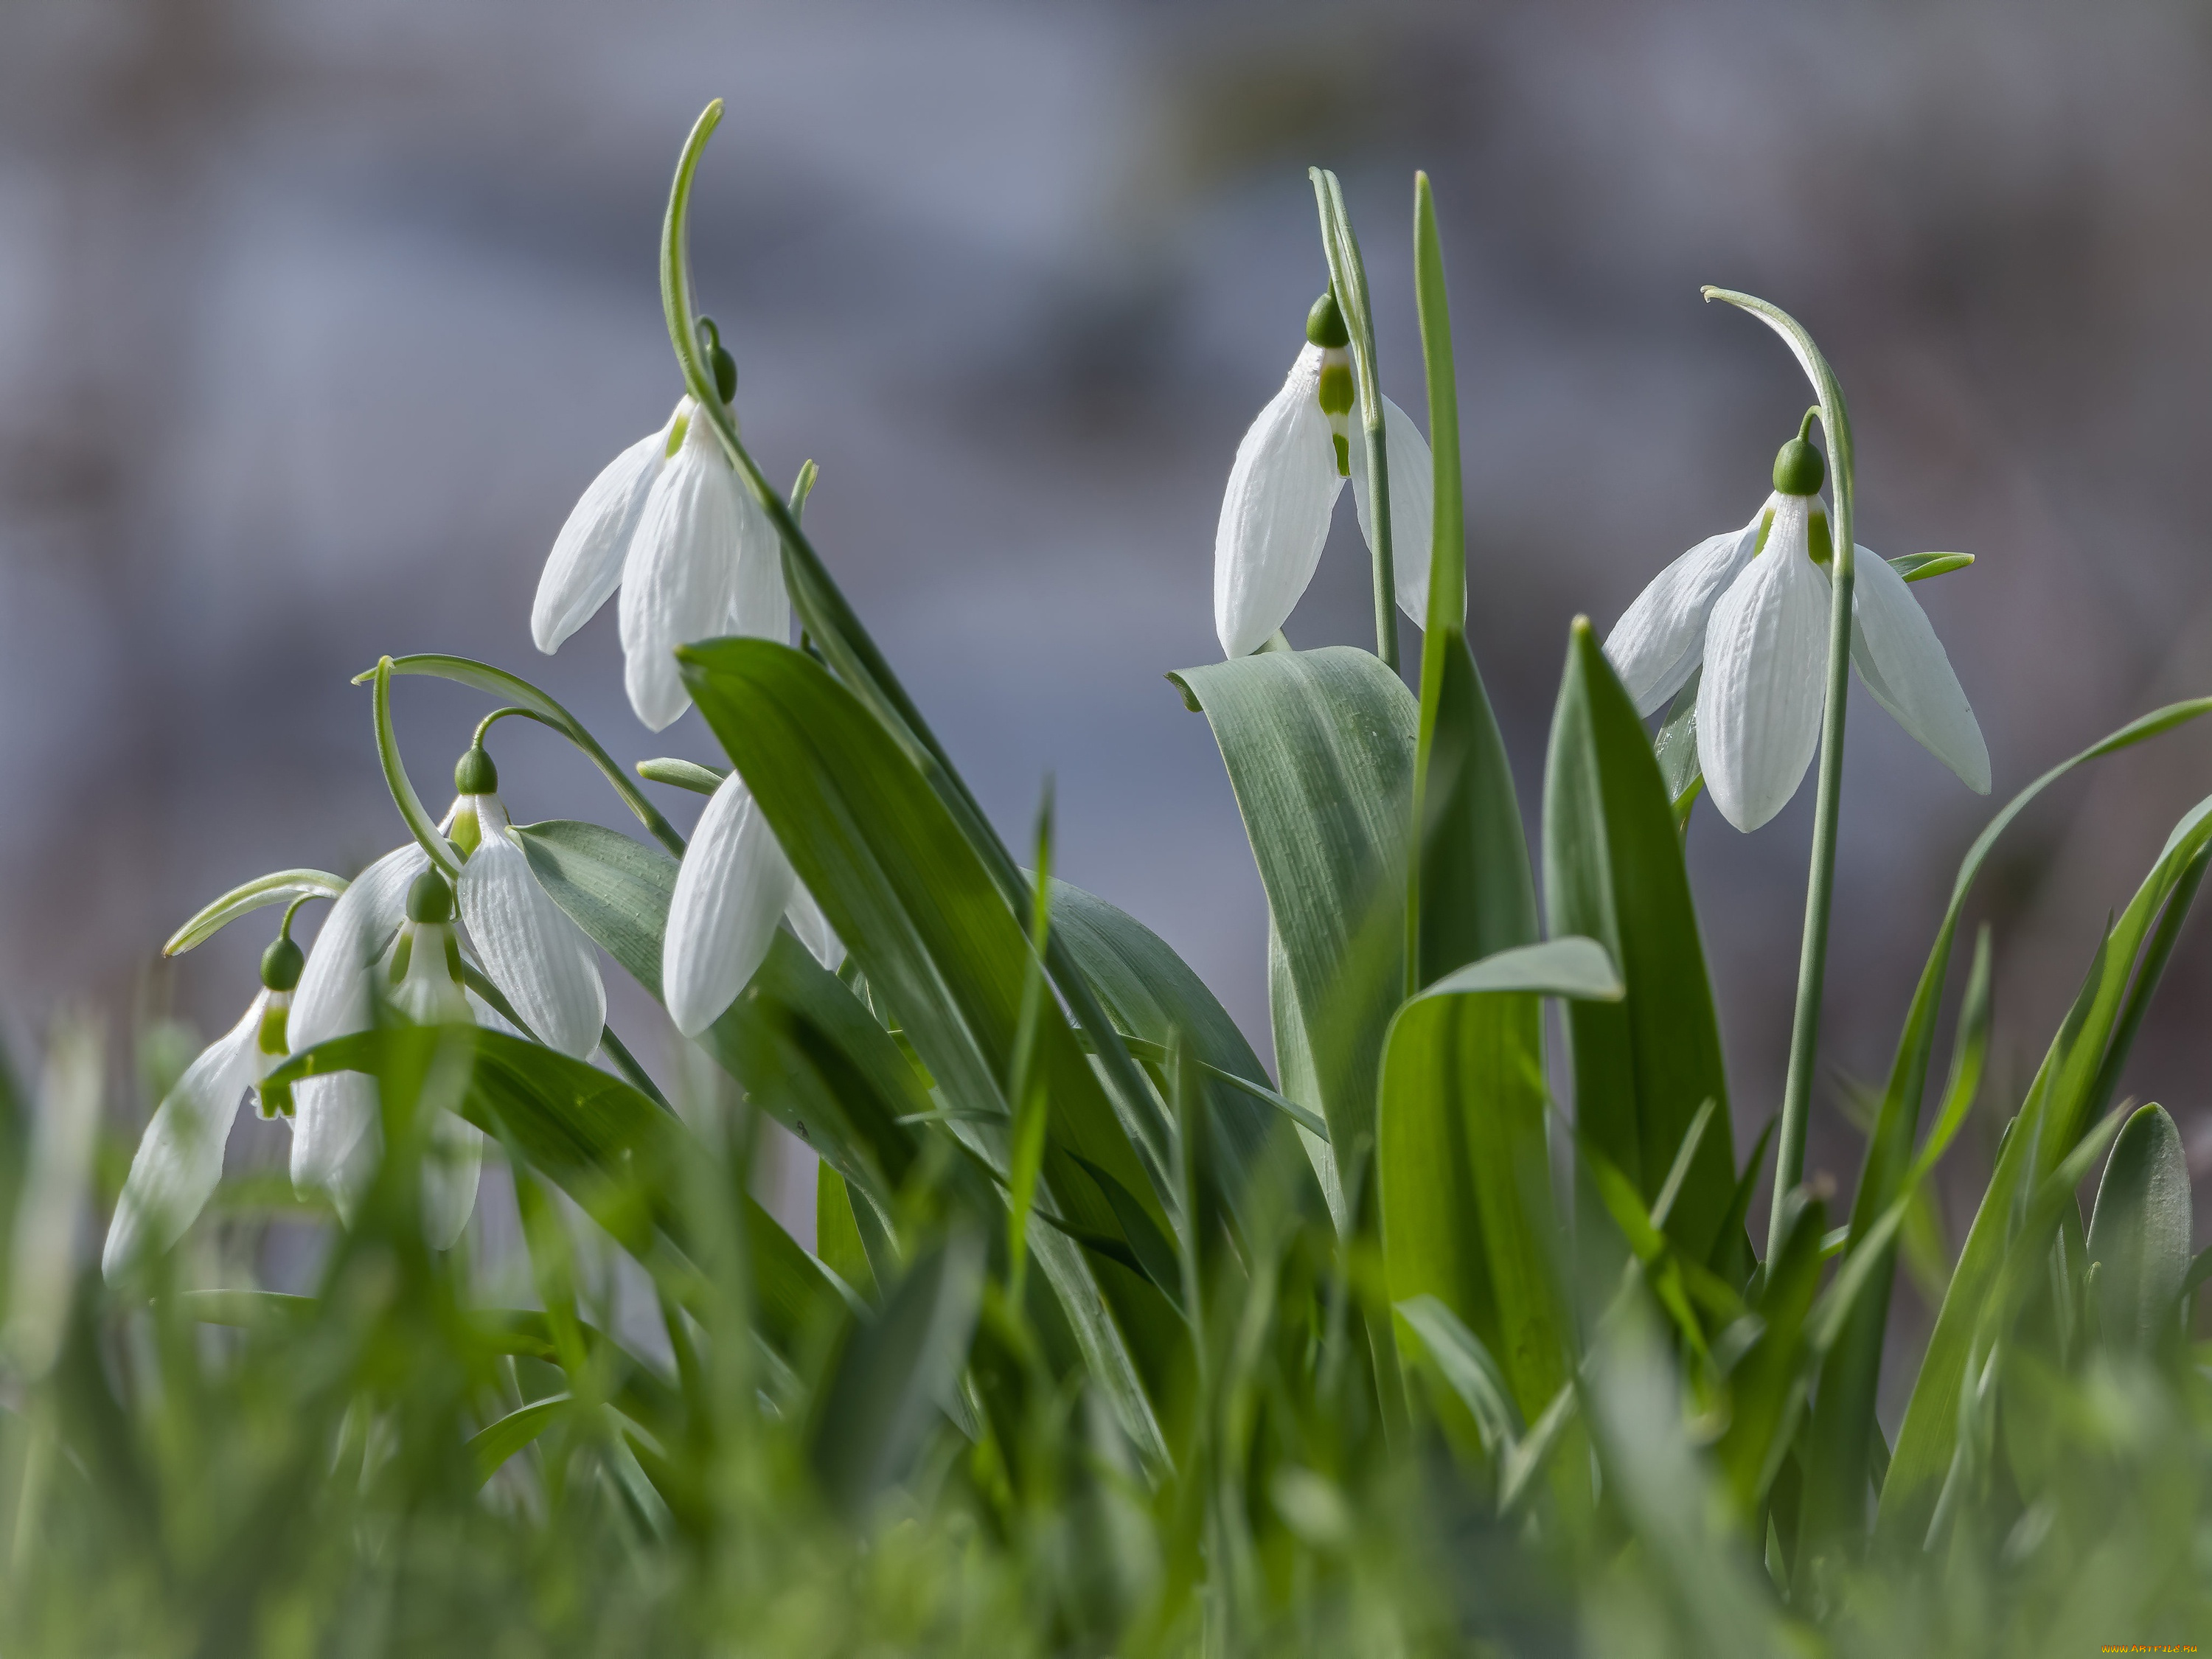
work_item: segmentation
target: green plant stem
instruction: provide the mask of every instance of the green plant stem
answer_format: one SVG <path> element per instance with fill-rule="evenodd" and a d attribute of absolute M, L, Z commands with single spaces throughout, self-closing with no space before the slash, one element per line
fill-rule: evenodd
<path fill-rule="evenodd" d="M 1385 419 L 1376 364 L 1375 338 L 1363 261 L 1338 178 L 1333 172 L 1316 167 L 1309 170 L 1316 191 L 1324 246 L 1334 289 L 1352 343 L 1367 471 L 1377 656 L 1395 672 L 1400 667 L 1395 618 L 1395 588 L 1389 489 Z"/>
<path fill-rule="evenodd" d="M 1816 1059 L 1832 903 L 1850 665 L 1854 566 L 1849 488 L 1839 478 L 1837 485 L 1826 686 L 1815 805 L 1815 816 L 1798 980 L 1771 1214 L 1768 1255 L 1779 1249 L 1785 1219 L 1782 1197 L 1802 1180 L 1811 1094 Z"/>

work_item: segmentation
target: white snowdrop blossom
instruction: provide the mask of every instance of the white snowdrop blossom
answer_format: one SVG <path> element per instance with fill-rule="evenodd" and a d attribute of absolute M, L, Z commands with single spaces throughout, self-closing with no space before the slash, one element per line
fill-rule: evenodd
<path fill-rule="evenodd" d="M 716 1021 L 751 978 L 767 955 L 780 921 L 788 921 L 794 933 L 826 967 L 834 969 L 843 961 L 843 947 L 806 888 L 800 883 L 757 803 L 738 775 L 732 771 L 712 794 L 678 870 L 664 938 L 662 982 L 666 1007 L 681 1032 L 696 1038 Z"/>
<path fill-rule="evenodd" d="M 240 1101 L 287 1057 L 289 1010 L 303 969 L 302 952 L 289 937 L 289 914 L 283 930 L 262 958 L 262 988 L 237 1024 L 197 1056 L 161 1103 L 139 1143 L 106 1236 L 102 1255 L 102 1273 L 112 1282 L 122 1278 L 143 1257 L 158 1255 L 171 1248 L 204 1208 L 219 1183 L 227 1140 Z M 289 1100 L 264 1097 L 261 1103 L 264 1115 L 289 1113 Z"/>
<path fill-rule="evenodd" d="M 1214 573 L 1214 618 L 1224 654 L 1234 659 L 1258 649 L 1283 625 L 1312 579 L 1342 484 L 1352 482 L 1361 532 L 1372 546 L 1374 532 L 1364 441 L 1351 425 L 1356 392 L 1346 328 L 1333 298 L 1324 295 L 1308 319 L 1308 339 L 1279 392 L 1265 405 L 1242 440 L 1231 472 L 1217 531 Z M 1415 623 L 1425 623 L 1433 517 L 1433 465 L 1430 449 L 1410 416 L 1387 396 L 1382 400 L 1396 600 Z"/>
<path fill-rule="evenodd" d="M 507 1000 L 526 1025 L 548 1046 L 577 1059 L 588 1059 L 599 1047 L 605 1019 L 605 994 L 592 946 L 580 927 L 539 885 L 496 792 L 496 774 L 481 747 L 471 747 L 455 771 L 463 789 L 448 819 L 450 831 L 468 853 L 456 887 L 459 912 L 483 969 Z"/>
<path fill-rule="evenodd" d="M 1707 787 L 1723 817 L 1744 832 L 1765 824 L 1795 794 L 1817 748 L 1825 701 L 1832 548 L 1818 453 L 1802 436 L 1784 447 L 1775 467 L 1776 490 L 1745 527 L 1706 539 L 1676 559 L 1650 584 L 1614 626 L 1604 649 L 1641 715 L 1657 712 L 1702 667 L 1696 702 L 1698 750 Z M 1978 724 L 1933 629 L 1901 574 L 1869 549 L 1856 546 L 1851 658 L 1867 687 L 1905 729 L 1980 794 L 1990 788 L 1990 763 Z"/>
<path fill-rule="evenodd" d="M 790 624 L 778 537 L 772 522 L 735 472 L 712 427 L 688 394 L 660 431 L 625 448 L 589 485 L 562 529 L 543 572 L 532 611 L 532 636 L 540 651 L 551 653 L 620 587 L 619 620 L 628 695 L 640 720 L 656 732 L 672 723 L 690 704 L 672 653 L 679 645 L 728 633 L 787 640 Z"/>

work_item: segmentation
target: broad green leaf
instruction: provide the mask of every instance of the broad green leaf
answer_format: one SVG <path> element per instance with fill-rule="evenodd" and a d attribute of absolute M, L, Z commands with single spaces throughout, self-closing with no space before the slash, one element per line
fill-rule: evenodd
<path fill-rule="evenodd" d="M 1886 1536 L 1920 1537 L 1954 1450 L 1957 1424 L 1955 1407 L 1976 1332 L 2011 1242 L 2021 1205 L 2075 1150 L 2108 1097 L 2133 1025 L 2126 1016 L 2154 990 L 2160 961 L 2137 959 L 2170 902 L 2185 904 L 2195 891 L 2180 892 L 2212 838 L 2212 799 L 2207 799 L 2179 823 L 2156 864 L 2100 947 L 2075 1006 L 2032 1084 L 1963 1247 L 1907 1408 L 1881 1497 L 1878 1528 Z M 2211 706 L 2202 702 L 2163 709 L 2088 751 L 2100 753 L 2170 726 Z M 1975 845 L 1961 886 L 1990 841 L 2014 811 L 2010 807 Z M 1870 1297 L 1858 1316 L 1870 1320 L 1880 1301 Z M 1956 902 L 1938 947 L 1948 946 Z M 1916 1109 L 1920 1078 L 1908 1080 Z"/>
<path fill-rule="evenodd" d="M 1448 301 L 1431 190 L 1425 174 L 1417 174 L 1415 217 L 1416 278 L 1435 467 L 1435 505 L 1427 616 L 1425 623 L 1413 809 L 1418 842 L 1408 873 L 1407 992 L 1415 992 L 1464 964 L 1534 940 L 1539 935 L 1534 880 L 1510 764 L 1486 691 L 1465 635 L 1466 551 L 1456 388 Z"/>
<path fill-rule="evenodd" d="M 1391 1024 L 1384 1057 L 1377 1151 L 1378 1206 L 1389 1299 L 1395 1304 L 1433 1296 L 1498 1359 L 1524 1420 L 1535 1421 L 1571 1374 L 1571 1326 L 1554 1281 L 1553 1258 L 1559 1246 L 1547 1156 L 1540 995 L 1619 994 L 1599 946 L 1569 939 L 1507 952 L 1462 969 L 1406 1004 Z"/>
<path fill-rule="evenodd" d="M 663 936 L 678 868 L 676 858 L 596 823 L 556 820 L 515 827 L 538 882 L 595 944 L 604 949 L 652 995 L 659 1000 Z"/>
<path fill-rule="evenodd" d="M 1721 1235 L 1735 1184 L 1723 1058 L 1691 892 L 1668 793 L 1640 721 L 1585 618 L 1572 628 L 1547 764 L 1543 834 L 1547 914 L 1553 931 L 1596 939 L 1618 967 L 1626 995 L 1618 1000 L 1573 1001 L 1566 1011 L 1574 1063 L 1576 1122 L 1606 1157 L 1633 1182 L 1648 1203 L 1656 1196 L 1691 1121 L 1705 1101 L 1718 1103 L 1720 1133 L 1705 1138 L 1666 1228 L 1689 1260 L 1720 1269 L 1742 1252 L 1742 1240 Z"/>
<path fill-rule="evenodd" d="M 961 1233 L 921 1257 L 898 1284 L 878 1314 L 854 1331 L 821 1393 L 809 1437 L 809 1458 L 833 1506 L 850 1518 L 862 1517 L 876 1499 L 906 1475 L 933 1420 L 950 1401 L 963 1364 L 981 1301 L 984 1251 L 975 1237 Z"/>
<path fill-rule="evenodd" d="M 197 947 L 234 921 L 265 905 L 288 904 L 301 897 L 337 898 L 349 884 L 344 878 L 313 869 L 295 869 L 273 872 L 241 885 L 214 900 L 182 925 L 161 948 L 163 956 L 177 956 Z"/>
<path fill-rule="evenodd" d="M 2097 1195 L 2087 1237 L 2087 1258 L 2097 1267 L 2096 1294 L 2105 1340 L 2118 1347 L 2154 1352 L 2179 1330 L 2176 1308 L 2191 1266 L 2191 1182 L 2181 1140 L 2172 1118 L 2157 1104 L 2146 1104 L 2131 1115 L 2113 1146 Z"/>
<path fill-rule="evenodd" d="M 1259 1103 L 1277 1098 L 1264 1068 L 1235 1023 L 1197 975 L 1156 934 L 1126 913 L 1077 887 L 1055 878 L 1050 885 L 1052 933 L 1064 944 L 1118 1029 L 1133 1039 L 1127 1046 L 1137 1058 L 1156 1065 L 1164 1062 L 1166 1046 L 1178 1031 L 1208 1077 L 1201 1089 L 1218 1158 L 1230 1173 L 1229 1196 L 1241 1212 L 1262 1171 L 1292 1182 L 1300 1206 L 1317 1206 L 1321 1194 L 1300 1159 L 1283 1158 L 1296 1144 L 1278 1111 Z"/>
<path fill-rule="evenodd" d="M 1282 994 L 1273 997 L 1279 1069 L 1286 1095 L 1319 1110 L 1328 1123 L 1336 1158 L 1349 1168 L 1373 1134 L 1375 1085 L 1383 1031 L 1402 994 L 1402 890 L 1419 709 L 1401 682 L 1369 653 L 1338 646 L 1310 652 L 1271 652 L 1171 674 L 1192 708 L 1206 712 L 1220 748 L 1265 889 L 1282 967 Z M 1310 1065 L 1314 1099 L 1302 1092 L 1297 1074 Z"/>
<path fill-rule="evenodd" d="M 515 707 L 568 738 L 598 769 L 638 819 L 670 853 L 681 856 L 684 841 L 580 722 L 556 701 L 522 678 L 477 660 L 447 654 L 425 653 L 390 659 L 390 675 L 428 675 L 468 685 Z"/>
<path fill-rule="evenodd" d="M 926 779 L 871 711 L 807 655 L 768 641 L 732 638 L 686 647 L 678 653 L 696 702 L 767 816 L 781 842 L 878 998 L 890 1007 L 950 1109 L 1008 1118 L 1004 1082 L 1012 1073 L 1030 942 L 983 860 Z M 1036 1063 L 1052 1097 L 1044 1182 L 1054 1212 L 1081 1231 L 1118 1237 L 1121 1226 L 1110 1205 L 1074 1160 L 1078 1154 L 1110 1173 L 1168 1231 L 1149 1173 L 1067 1022 L 1048 998 L 1036 1026 Z M 1078 1256 L 1039 1246 L 1038 1255 L 1094 1355 L 1106 1352 L 1093 1304 L 1101 1292 L 1111 1302 L 1115 1325 L 1149 1389 L 1164 1389 L 1186 1336 L 1169 1303 L 1139 1276 L 1103 1263 L 1092 1273 Z M 993 1123 L 983 1133 L 1001 1146 L 1004 1134 Z"/>

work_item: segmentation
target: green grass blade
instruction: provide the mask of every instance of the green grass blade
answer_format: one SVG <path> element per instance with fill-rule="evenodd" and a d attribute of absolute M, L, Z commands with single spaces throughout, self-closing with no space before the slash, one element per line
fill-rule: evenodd
<path fill-rule="evenodd" d="M 2212 697 L 2173 703 L 2142 716 L 2044 773 L 2008 802 L 1978 836 L 1962 861 L 1900 1034 L 1850 1216 L 1854 1237 L 1862 1237 L 1895 1201 L 1918 1130 L 1937 1018 L 1956 932 L 1966 897 L 1993 848 L 2007 829 L 2047 787 L 2086 763 L 2130 747 L 2212 712 Z M 1808 1455 L 1807 1513 L 1817 1534 L 1856 1530 L 1867 1479 L 1864 1461 L 1873 1418 L 1894 1265 L 1881 1263 L 1868 1294 L 1823 1365 Z M 1895 1460 L 1882 1486 L 1885 1510 L 1909 1502 L 1905 1494 L 1942 1480 L 1950 1462 L 1947 1432 L 1935 1427 L 1933 1404 L 1922 1407 L 1912 1458 L 1905 1462 L 1896 1499 L 1887 1496 L 1900 1476 Z M 1959 1363 L 1955 1334 L 1942 1367 Z M 1924 1532 L 1926 1512 L 1916 1496 L 1917 1527 Z M 1931 1471 L 1923 1459 L 1938 1456 L 1942 1462 Z"/>
<path fill-rule="evenodd" d="M 1416 174 L 1414 234 L 1416 277 L 1431 441 L 1436 457 L 1435 507 L 1428 611 L 1425 623 L 1413 807 L 1417 841 L 1407 873 L 1406 991 L 1411 994 L 1460 966 L 1538 938 L 1534 883 L 1510 765 L 1492 706 L 1466 637 L 1466 546 L 1455 378 L 1448 302 L 1432 196 L 1425 174 Z"/>
<path fill-rule="evenodd" d="M 2075 1151 L 2112 1085 L 2108 1064 L 2146 940 L 2212 836 L 2212 800 L 2207 800 L 2178 823 L 2162 854 L 2100 948 L 2069 1018 L 2051 1046 L 2006 1145 L 1959 1259 L 1907 1408 L 1881 1502 L 1877 1527 L 1885 1535 L 1920 1537 L 1950 1462 L 1956 1427 L 1955 1402 L 1977 1329 L 2003 1262 L 2016 1217 L 2040 1182 Z M 2142 736 L 2176 722 L 2169 708 L 2128 729 Z M 1856 1316 L 1870 1321 L 1882 1297 L 1869 1297 Z M 2136 982 L 2136 994 L 2147 996 L 2151 986 Z M 2110 752 L 2110 741 L 2090 752 Z"/>

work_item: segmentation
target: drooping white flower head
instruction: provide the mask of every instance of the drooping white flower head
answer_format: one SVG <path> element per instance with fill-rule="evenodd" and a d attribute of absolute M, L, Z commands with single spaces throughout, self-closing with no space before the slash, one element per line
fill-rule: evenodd
<path fill-rule="evenodd" d="M 448 821 L 454 836 L 468 853 L 456 888 L 459 911 L 483 970 L 544 1044 L 577 1059 L 587 1059 L 598 1049 L 605 1020 L 605 994 L 592 945 L 580 927 L 539 885 L 497 793 L 497 773 L 481 744 L 471 747 L 456 768 L 457 799 Z"/>
<path fill-rule="evenodd" d="M 1800 433 L 1777 458 L 1774 492 L 1749 525 L 1699 544 L 1669 564 L 1626 611 L 1606 641 L 1606 653 L 1642 715 L 1656 712 L 1702 667 L 1696 706 L 1698 758 L 1717 808 L 1741 831 L 1766 823 L 1795 794 L 1817 748 L 1825 700 L 1832 550 L 1819 454 Z M 1976 720 L 1940 641 L 1901 574 L 1868 548 L 1856 546 L 1851 658 L 1875 700 L 1976 793 L 1987 793 L 1990 781 L 1988 754 Z"/>
<path fill-rule="evenodd" d="M 159 1105 L 137 1149 L 103 1247 L 102 1272 L 111 1282 L 121 1279 L 141 1259 L 167 1251 L 196 1218 L 219 1184 L 227 1140 L 240 1100 L 284 1060 L 289 1050 L 287 1025 L 294 994 L 301 978 L 304 956 L 289 935 L 295 904 L 262 961 L 260 989 L 237 1024 L 198 1055 Z M 289 1111 L 289 1100 L 263 1099 L 264 1115 L 283 1115 Z"/>
<path fill-rule="evenodd" d="M 1312 579 L 1342 484 L 1352 481 L 1361 532 L 1372 545 L 1374 532 L 1364 442 L 1350 427 L 1357 395 L 1345 323 L 1332 295 L 1323 295 L 1308 317 L 1307 340 L 1280 390 L 1261 411 L 1239 445 L 1223 502 L 1215 549 L 1214 603 L 1218 635 L 1228 657 L 1250 654 L 1281 628 Z M 1425 623 L 1433 518 L 1433 462 L 1429 448 L 1410 416 L 1387 397 L 1382 402 L 1396 602 L 1417 623 Z"/>
<path fill-rule="evenodd" d="M 787 640 L 790 624 L 779 539 L 772 522 L 744 485 L 696 402 L 687 394 L 661 431 L 624 449 L 587 488 L 560 532 L 541 578 L 532 611 L 532 635 L 540 651 L 553 653 L 621 586 L 619 619 L 627 690 L 635 714 L 651 730 L 663 729 L 690 704 L 672 653 L 682 644 L 727 633 Z M 710 351 L 725 403 L 735 391 L 735 368 L 716 338 Z"/>
<path fill-rule="evenodd" d="M 751 978 L 767 955 L 780 921 L 788 920 L 795 934 L 825 966 L 833 969 L 842 961 L 844 949 L 813 899 L 798 878 L 767 820 L 738 774 L 732 772 L 712 794 L 679 868 L 664 937 L 661 988 L 669 1013 L 684 1036 L 696 1037 L 716 1021 Z"/>

